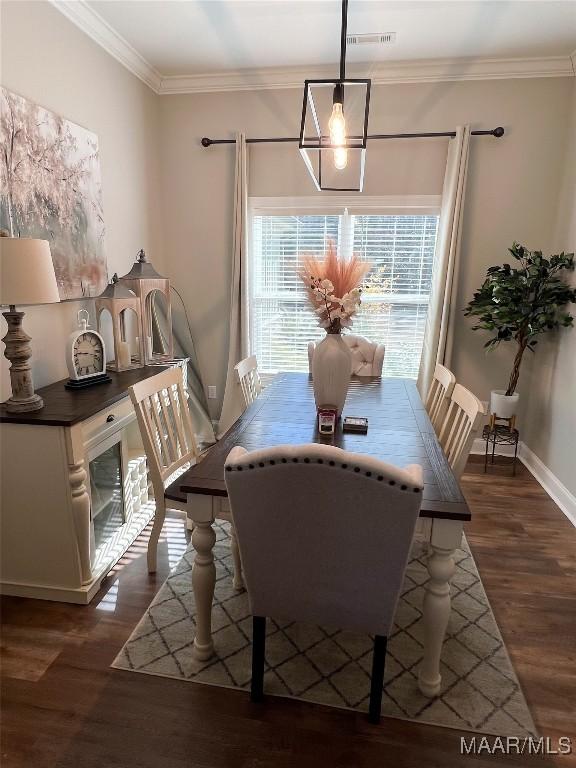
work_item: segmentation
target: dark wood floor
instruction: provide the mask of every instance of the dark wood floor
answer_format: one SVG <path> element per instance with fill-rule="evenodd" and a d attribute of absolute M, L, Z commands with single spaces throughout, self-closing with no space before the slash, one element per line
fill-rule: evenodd
<path fill-rule="evenodd" d="M 111 663 L 186 545 L 181 520 L 171 519 L 165 527 L 158 574 L 148 577 L 145 566 L 145 536 L 140 539 L 111 575 L 89 607 L 14 598 L 2 599 L 2 768 L 249 768 L 395 766 L 436 766 L 440 767 L 553 764 L 539 757 L 460 756 L 460 732 L 391 719 L 371 727 L 362 715 L 283 699 L 269 699 L 265 705 L 252 705 L 244 693 L 110 669 Z M 515 479 L 503 468 L 486 477 L 473 458 L 462 484 L 474 514 L 466 531 L 499 624 L 533 714 L 543 736 L 571 736 L 576 749 L 576 531 L 523 466 Z M 568 768 L 576 764 L 574 758 L 558 757 L 555 764 Z"/>

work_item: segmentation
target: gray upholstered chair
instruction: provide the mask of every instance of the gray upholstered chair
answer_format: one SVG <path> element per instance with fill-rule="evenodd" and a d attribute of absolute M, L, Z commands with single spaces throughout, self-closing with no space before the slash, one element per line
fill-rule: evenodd
<path fill-rule="evenodd" d="M 370 721 L 378 722 L 380 715 L 387 638 L 391 629 L 422 498 L 422 469 L 417 464 L 400 469 L 365 455 L 353 454 L 330 445 L 281 446 L 250 452 L 235 446 L 225 461 L 225 478 L 242 561 L 244 578 L 253 615 L 252 698 L 259 701 L 263 695 L 263 684 L 266 618 L 306 622 L 375 635 L 370 698 Z"/>
<path fill-rule="evenodd" d="M 381 376 L 385 351 L 384 345 L 371 342 L 364 337 L 352 334 L 344 334 L 342 338 L 349 348 L 352 354 L 352 361 L 351 374 L 361 376 Z M 315 351 L 316 343 L 312 341 L 308 343 L 308 350 L 309 370 L 312 371 L 312 359 Z"/>

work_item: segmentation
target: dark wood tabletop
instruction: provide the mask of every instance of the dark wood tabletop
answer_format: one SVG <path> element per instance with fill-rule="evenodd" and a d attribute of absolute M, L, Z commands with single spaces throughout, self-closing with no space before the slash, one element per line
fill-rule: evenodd
<path fill-rule="evenodd" d="M 19 413 L 10 413 L 3 404 L 0 404 L 0 423 L 17 423 L 37 425 L 69 427 L 92 416 L 127 396 L 128 387 L 163 371 L 167 366 L 152 365 L 120 372 L 108 371 L 111 381 L 76 390 L 65 389 L 67 378 L 42 388 L 36 391 L 44 399 L 44 407 L 38 411 Z"/>
<path fill-rule="evenodd" d="M 333 436 L 320 435 L 316 428 L 316 412 L 311 380 L 306 373 L 280 373 L 221 439 L 199 463 L 184 473 L 177 481 L 180 492 L 223 496 L 227 495 L 224 480 L 224 462 L 230 450 L 237 444 L 251 450 L 286 444 L 319 443 L 333 445 L 350 451 L 368 455 L 401 467 L 414 463 L 423 466 L 424 486 L 421 516 L 465 521 L 471 519 L 470 511 L 441 448 L 413 380 L 396 378 L 352 377 L 343 416 L 367 417 L 369 421 L 368 434 L 343 433 L 339 423 Z"/>

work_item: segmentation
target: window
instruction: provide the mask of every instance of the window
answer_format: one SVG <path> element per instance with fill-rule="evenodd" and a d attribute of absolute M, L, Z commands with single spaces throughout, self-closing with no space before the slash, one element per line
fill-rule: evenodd
<path fill-rule="evenodd" d="M 325 213 L 318 198 L 314 198 L 314 210 L 307 211 L 303 202 L 295 203 L 298 212 L 291 213 L 276 203 L 267 206 L 264 199 L 253 205 L 250 277 L 250 313 L 251 349 L 258 359 L 259 369 L 265 373 L 308 370 L 307 343 L 311 340 L 319 341 L 324 334 L 307 302 L 303 287 L 297 275 L 303 253 L 322 254 L 331 238 L 343 255 L 353 252 L 374 265 L 365 280 L 362 306 L 350 331 L 386 345 L 383 375 L 417 378 L 431 286 L 438 218 L 436 197 L 425 205 L 393 206 L 373 203 L 366 212 L 365 197 L 359 213 L 334 213 L 334 198 L 326 202 Z"/>

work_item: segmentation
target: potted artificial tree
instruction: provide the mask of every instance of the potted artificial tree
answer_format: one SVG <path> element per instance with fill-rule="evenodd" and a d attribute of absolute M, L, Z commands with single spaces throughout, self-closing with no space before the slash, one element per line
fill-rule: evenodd
<path fill-rule="evenodd" d="M 478 319 L 472 330 L 485 330 L 495 334 L 483 345 L 488 349 L 495 347 L 504 341 L 513 341 L 516 345 L 516 353 L 507 389 L 491 391 L 490 412 L 501 418 L 510 418 L 516 414 L 519 396 L 516 391 L 523 354 L 527 349 L 534 351 L 539 335 L 558 328 L 572 326 L 573 318 L 567 310 L 566 304 L 576 301 L 576 293 L 560 275 L 563 270 L 574 270 L 574 254 L 563 253 L 544 258 L 541 251 L 530 251 L 516 242 L 509 250 L 518 265 L 490 266 L 485 280 L 463 312 Z"/>

